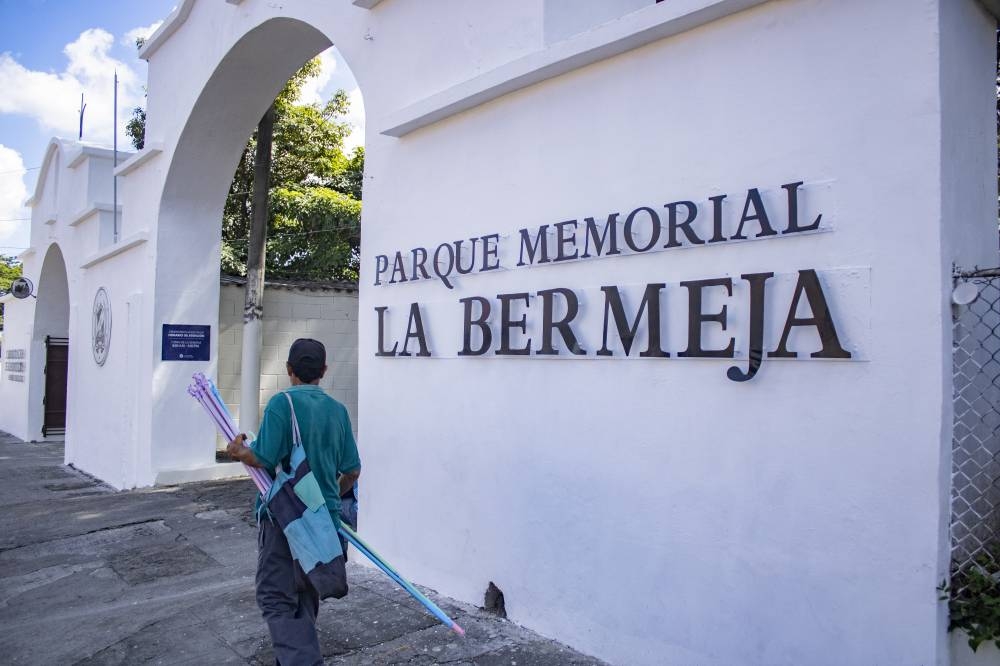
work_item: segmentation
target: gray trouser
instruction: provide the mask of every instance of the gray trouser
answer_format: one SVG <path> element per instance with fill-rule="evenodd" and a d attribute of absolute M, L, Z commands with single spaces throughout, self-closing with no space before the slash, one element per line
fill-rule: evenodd
<path fill-rule="evenodd" d="M 314 666 L 323 664 L 316 628 L 316 620 L 319 604 L 318 594 L 293 561 L 286 538 L 280 527 L 266 516 L 262 516 L 258 537 L 258 565 L 256 577 L 256 598 L 271 635 L 276 663 L 280 666 Z"/>

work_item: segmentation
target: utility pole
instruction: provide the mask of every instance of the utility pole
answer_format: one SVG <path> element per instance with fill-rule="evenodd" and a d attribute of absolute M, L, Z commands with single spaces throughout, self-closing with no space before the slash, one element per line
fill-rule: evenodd
<path fill-rule="evenodd" d="M 242 344 L 240 410 L 239 421 L 241 430 L 248 432 L 256 429 L 259 423 L 260 383 L 260 356 L 262 343 L 261 320 L 263 312 L 262 301 L 264 288 L 269 179 L 275 110 L 273 103 L 258 124 L 251 206 L 251 224 L 248 250 Z"/>

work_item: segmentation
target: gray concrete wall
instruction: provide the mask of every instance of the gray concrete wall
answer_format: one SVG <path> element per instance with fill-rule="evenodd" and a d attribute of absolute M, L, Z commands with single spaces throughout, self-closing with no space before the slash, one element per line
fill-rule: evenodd
<path fill-rule="evenodd" d="M 284 366 L 289 346 L 296 338 L 309 337 L 321 341 L 327 348 L 329 370 L 320 384 L 329 394 L 347 407 L 357 433 L 358 341 L 357 326 L 358 300 L 356 292 L 275 288 L 266 288 L 264 296 L 263 339 L 261 365 L 260 401 L 261 411 L 274 394 L 290 385 Z M 242 331 L 243 287 L 229 284 L 221 288 L 219 319 L 218 386 L 222 396 L 238 423 L 239 415 Z M 259 424 L 239 424 L 242 431 L 256 431 Z"/>

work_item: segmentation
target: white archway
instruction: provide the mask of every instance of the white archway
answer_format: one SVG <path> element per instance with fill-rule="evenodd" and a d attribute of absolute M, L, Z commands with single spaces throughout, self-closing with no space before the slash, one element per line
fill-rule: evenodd
<path fill-rule="evenodd" d="M 38 437 L 63 435 L 66 423 L 66 381 L 68 367 L 48 369 L 47 351 L 49 346 L 65 347 L 70 328 L 70 297 L 66 265 L 61 248 L 55 243 L 51 243 L 45 255 L 36 288 L 37 301 L 35 305 L 30 354 L 34 361 L 30 364 L 28 393 L 29 397 L 28 416 L 28 432 Z M 58 401 L 62 402 L 62 429 L 54 425 L 52 409 L 59 410 Z M 48 423 L 46 419 L 46 402 L 50 413 Z M 61 365 L 61 360 L 54 360 L 55 364 Z M 60 389 L 63 395 L 56 395 Z"/>
<path fill-rule="evenodd" d="M 180 133 L 165 180 L 158 214 L 156 275 L 156 322 L 210 324 L 217 331 L 222 214 L 233 173 L 248 138 L 259 120 L 286 82 L 304 63 L 332 45 L 330 38 L 306 21 L 285 17 L 269 18 L 244 34 L 220 61 L 200 93 Z M 196 420 L 188 437 L 173 438 L 169 447 L 155 447 L 151 453 L 152 468 L 160 470 L 182 469 L 195 464 L 210 465 L 216 451 L 214 434 L 205 422 Z M 189 378 L 191 369 L 180 364 L 160 365 L 153 383 L 153 427 L 176 427 L 177 402 L 188 397 L 175 391 L 178 382 Z M 217 359 L 218 339 L 212 339 L 212 358 Z"/>

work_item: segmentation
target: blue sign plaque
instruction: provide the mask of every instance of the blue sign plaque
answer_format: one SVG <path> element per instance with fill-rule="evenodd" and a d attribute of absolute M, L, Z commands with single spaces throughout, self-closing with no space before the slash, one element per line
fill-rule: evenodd
<path fill-rule="evenodd" d="M 211 327 L 207 325 L 194 325 L 164 324 L 162 335 L 162 350 L 161 361 L 210 361 L 210 333 Z"/>

